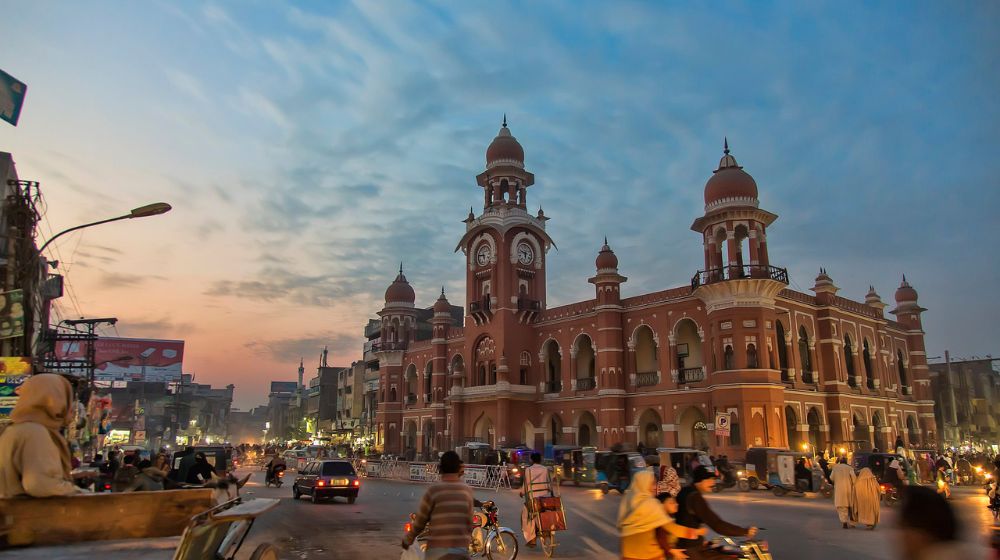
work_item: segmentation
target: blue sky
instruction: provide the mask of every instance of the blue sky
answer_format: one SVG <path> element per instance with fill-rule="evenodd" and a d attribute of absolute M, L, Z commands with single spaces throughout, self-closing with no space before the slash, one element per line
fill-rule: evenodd
<path fill-rule="evenodd" d="M 208 383 L 236 383 L 243 406 L 261 400 L 267 379 L 291 378 L 302 353 L 311 367 L 324 343 L 341 364 L 360 358 L 361 332 L 401 259 L 422 303 L 431 304 L 443 283 L 456 304 L 463 295 L 463 257 L 452 252 L 469 208 L 483 200 L 474 179 L 505 111 L 537 180 L 528 203 L 544 206 L 558 250 L 549 255 L 549 306 L 592 297 L 593 258 L 607 234 L 627 277 L 626 296 L 685 284 L 702 263 L 700 239 L 688 226 L 703 211 L 702 191 L 728 136 L 734 155 L 759 184 L 761 206 L 781 216 L 769 230 L 771 261 L 789 268 L 793 288 L 807 290 L 823 265 L 847 297 L 862 299 L 870 283 L 889 302 L 903 272 L 921 294 L 929 354 L 981 355 L 999 351 L 996 326 L 1000 219 L 1000 101 L 1000 7 L 994 2 L 907 3 L 349 2 L 0 2 L 3 12 L 0 66 L 30 87 L 19 127 L 0 127 L 0 150 L 13 152 L 21 176 L 41 181 L 49 207 L 47 228 L 56 230 L 155 200 L 169 200 L 176 210 L 162 218 L 95 229 L 57 245 L 75 294 L 59 303 L 64 316 L 116 314 L 121 334 L 187 339 L 186 366 Z"/>

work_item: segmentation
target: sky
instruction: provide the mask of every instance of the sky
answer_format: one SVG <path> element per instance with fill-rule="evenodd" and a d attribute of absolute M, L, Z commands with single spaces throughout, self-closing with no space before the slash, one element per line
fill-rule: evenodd
<path fill-rule="evenodd" d="M 686 284 L 703 263 L 700 236 L 688 228 L 703 211 L 703 189 L 728 138 L 732 153 L 758 183 L 761 207 L 781 216 L 767 233 L 771 263 L 789 269 L 792 288 L 807 292 L 822 265 L 847 297 L 862 300 L 870 284 L 890 303 L 903 273 L 919 292 L 929 356 L 1000 354 L 998 335 L 1000 268 L 1000 5 L 995 2 L 375 2 L 72 2 L 0 0 L 0 68 L 29 85 L 19 126 L 0 125 L 0 150 L 12 152 L 21 178 L 40 181 L 46 205 L 40 240 L 73 225 L 118 215 L 148 202 L 168 201 L 175 210 L 159 217 L 110 224 L 61 238 L 48 251 L 71 286 L 56 308 L 58 318 L 116 316 L 120 323 L 103 334 L 186 340 L 185 367 L 200 383 L 237 384 L 236 405 L 245 408 L 265 401 L 268 381 L 294 379 L 300 356 L 312 372 L 325 345 L 337 366 L 361 359 L 364 325 L 378 310 L 401 260 L 421 306 L 431 306 L 443 285 L 453 304 L 464 304 L 464 257 L 453 252 L 470 205 L 481 211 L 482 191 L 474 182 L 504 114 L 525 151 L 526 167 L 536 175 L 528 206 L 543 206 L 558 249 L 548 254 L 549 307 L 594 297 L 588 279 L 605 234 L 619 258 L 626 297 Z"/>

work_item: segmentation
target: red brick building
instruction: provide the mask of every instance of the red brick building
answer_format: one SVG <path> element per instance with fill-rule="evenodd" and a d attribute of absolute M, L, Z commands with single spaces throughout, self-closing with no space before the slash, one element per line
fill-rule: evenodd
<path fill-rule="evenodd" d="M 821 271 L 810 294 L 789 290 L 787 271 L 769 261 L 767 229 L 778 217 L 759 206 L 756 181 L 738 165 L 728 148 L 705 186 L 705 212 L 691 225 L 704 245 L 704 262 L 689 285 L 622 299 L 618 260 L 606 241 L 596 257 L 593 299 L 553 308 L 546 306 L 547 252 L 555 243 L 546 232 L 546 215 L 527 212 L 527 194 L 535 178 L 524 166 L 524 151 L 505 124 L 486 152 L 486 169 L 476 177 L 484 192 L 484 209 L 477 217 L 471 211 L 457 248 L 465 255 L 467 309 L 464 329 L 453 326 L 444 292 L 435 305 L 432 339 L 417 342 L 415 293 L 401 272 L 386 292 L 380 338 L 374 348 L 380 364 L 380 399 L 377 416 L 378 442 L 390 454 L 413 450 L 425 457 L 474 439 L 496 446 L 574 444 L 607 448 L 616 443 L 697 447 L 739 458 L 748 446 L 799 446 L 807 442 L 823 450 L 857 439 L 885 450 L 900 434 L 911 446 L 935 441 L 935 425 L 917 293 L 905 280 L 895 294 L 894 320 L 883 315 L 886 306 L 872 288 L 862 303 L 844 299 L 826 271 Z M 715 436 L 714 421 L 719 412 L 730 414 L 731 437 Z"/>

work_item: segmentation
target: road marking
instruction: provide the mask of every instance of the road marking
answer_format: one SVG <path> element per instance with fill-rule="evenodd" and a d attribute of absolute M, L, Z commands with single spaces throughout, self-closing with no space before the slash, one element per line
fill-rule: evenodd
<path fill-rule="evenodd" d="M 618 532 L 616 528 L 608 522 L 588 512 L 586 512 L 584 508 L 576 508 L 571 511 L 575 514 L 579 515 L 593 524 L 608 534 L 616 537 L 618 536 Z"/>
<path fill-rule="evenodd" d="M 591 538 L 584 535 L 580 537 L 594 553 L 600 555 L 600 557 L 614 558 L 618 557 L 614 553 L 604 548 Z"/>

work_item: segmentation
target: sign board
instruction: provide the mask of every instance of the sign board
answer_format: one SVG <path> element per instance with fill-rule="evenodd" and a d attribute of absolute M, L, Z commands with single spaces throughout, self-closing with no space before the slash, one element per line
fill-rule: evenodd
<path fill-rule="evenodd" d="M 379 477 L 381 473 L 381 464 L 377 462 L 372 462 L 370 461 L 366 463 L 366 472 L 367 476 L 372 477 Z"/>
<path fill-rule="evenodd" d="M 167 383 L 181 381 L 184 341 L 172 340 L 142 339 L 103 337 L 94 341 L 95 359 L 95 379 L 99 381 L 143 381 Z M 81 361 L 78 373 L 83 373 L 87 370 L 81 365 L 87 360 L 87 343 L 83 341 L 65 341 L 56 343 L 55 352 L 58 359 L 64 361 Z"/>
<path fill-rule="evenodd" d="M 0 339 L 4 339 L 18 337 L 24 335 L 24 321 L 23 290 L 14 290 L 0 293 Z"/>
<path fill-rule="evenodd" d="M 270 393 L 295 393 L 298 389 L 298 383 L 295 381 L 272 381 L 270 385 Z"/>
<path fill-rule="evenodd" d="M 2 70 L 0 70 L 0 119 L 1 119 L 15 126 L 17 125 L 25 97 L 27 86 Z"/>
<path fill-rule="evenodd" d="M 123 445 L 128 443 L 131 432 L 130 430 L 112 429 L 105 439 L 105 445 Z"/>
<path fill-rule="evenodd" d="M 418 463 L 411 463 L 409 466 L 409 479 L 412 481 L 424 481 L 425 479 L 426 468 L 424 464 Z"/>
<path fill-rule="evenodd" d="M 487 467 L 471 466 L 467 465 L 465 468 L 465 472 L 464 481 L 471 486 L 477 486 L 481 487 L 486 485 L 487 477 Z"/>
<path fill-rule="evenodd" d="M 19 357 L 1 357 L 0 362 L 0 423 L 9 421 L 11 413 L 17 401 L 20 387 L 28 378 L 31 371 L 31 363 L 29 358 Z"/>
<path fill-rule="evenodd" d="M 142 430 L 137 430 L 134 434 L 134 443 L 137 445 L 141 445 L 145 443 L 146 439 L 146 431 Z"/>
<path fill-rule="evenodd" d="M 716 412 L 715 427 L 715 434 L 718 436 L 723 436 L 727 437 L 730 436 L 730 414 L 727 412 Z"/>

